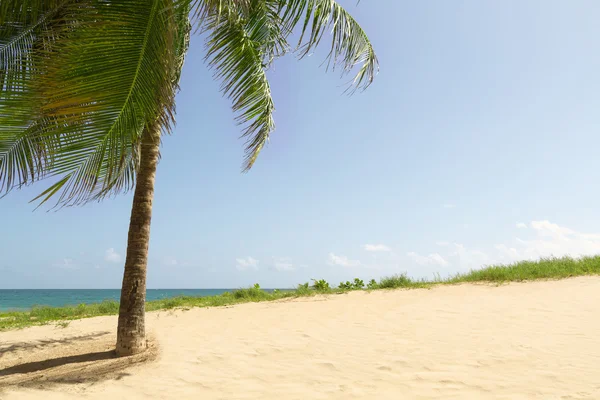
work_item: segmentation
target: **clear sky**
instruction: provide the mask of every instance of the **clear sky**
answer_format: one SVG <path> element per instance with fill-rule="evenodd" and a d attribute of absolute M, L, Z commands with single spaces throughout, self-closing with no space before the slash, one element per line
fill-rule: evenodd
<path fill-rule="evenodd" d="M 326 49 L 300 62 L 292 55 L 279 60 L 270 74 L 275 102 L 277 130 L 249 174 L 240 174 L 244 148 L 227 99 L 222 98 L 204 63 L 202 39 L 194 37 L 184 70 L 178 102 L 178 123 L 173 136 L 165 138 L 157 177 L 148 276 L 149 288 L 199 288 L 242 287 L 258 282 L 264 287 L 290 287 L 317 277 L 336 282 L 356 277 L 367 279 L 404 272 L 416 277 L 445 275 L 491 263 L 553 255 L 600 253 L 600 9 L 597 0 L 457 1 L 368 0 L 342 2 L 365 28 L 378 53 L 382 69 L 371 89 L 352 97 L 342 96 L 344 80 L 320 67 Z M 44 182 L 1 198 L 0 288 L 120 288 L 132 194 L 80 207 L 55 211 L 36 210 L 27 202 L 46 187 Z"/>

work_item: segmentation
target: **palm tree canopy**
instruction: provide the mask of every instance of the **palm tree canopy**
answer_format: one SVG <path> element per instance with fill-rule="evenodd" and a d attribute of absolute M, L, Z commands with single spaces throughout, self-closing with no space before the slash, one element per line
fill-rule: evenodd
<path fill-rule="evenodd" d="M 369 87 L 377 71 L 377 59 L 367 36 L 355 20 L 335 0 L 130 0 L 126 1 L 96 0 L 3 0 L 0 6 L 0 191 L 6 192 L 44 178 L 53 178 L 53 183 L 36 198 L 42 203 L 56 195 L 58 205 L 79 204 L 131 189 L 135 181 L 141 133 L 146 125 L 158 123 L 163 133 L 169 133 L 174 125 L 175 96 L 191 29 L 202 31 L 206 40 L 207 62 L 220 82 L 222 92 L 232 100 L 232 106 L 246 142 L 246 158 L 242 169 L 249 170 L 274 129 L 274 105 L 266 72 L 275 59 L 292 50 L 306 56 L 320 43 L 326 30 L 331 30 L 331 45 L 327 63 L 348 72 L 359 66 L 349 91 Z M 287 41 L 296 30 L 300 34 L 298 43 L 293 48 Z"/>

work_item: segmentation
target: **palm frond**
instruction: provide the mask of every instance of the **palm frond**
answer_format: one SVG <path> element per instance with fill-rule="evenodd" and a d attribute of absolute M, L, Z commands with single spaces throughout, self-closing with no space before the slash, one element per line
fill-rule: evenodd
<path fill-rule="evenodd" d="M 280 13 L 282 8 L 279 1 L 269 0 L 252 0 L 251 7 L 248 14 L 246 28 L 255 42 L 259 44 L 261 55 L 266 68 L 270 67 L 274 60 L 286 54 L 290 49 L 287 39 L 291 32 L 285 25 Z"/>
<path fill-rule="evenodd" d="M 245 13 L 249 10 L 251 1 L 254 0 L 176 0 L 179 5 L 190 7 L 192 20 L 193 20 L 197 27 L 201 27 L 207 19 L 213 19 L 215 18 L 220 21 L 221 17 L 227 20 L 240 13 Z"/>
<path fill-rule="evenodd" d="M 0 18 L 0 93 L 7 91 L 24 89 L 20 84 L 22 80 L 31 75 L 35 67 L 33 63 L 33 50 L 35 45 L 43 45 L 44 36 L 49 24 L 68 1 L 57 1 L 43 2 L 32 9 L 21 3 L 18 7 L 14 4 L 10 10 L 0 10 Z M 2 8 L 7 7 L 3 1 Z M 7 3 L 17 3 L 12 0 Z M 9 15 L 6 11 L 12 11 Z"/>
<path fill-rule="evenodd" d="M 334 0 L 281 0 L 285 7 L 282 18 L 288 30 L 292 30 L 301 23 L 302 29 L 298 45 L 301 57 L 308 55 L 315 47 L 319 45 L 326 30 L 330 29 L 332 34 L 331 48 L 327 57 L 328 65 L 334 66 L 338 65 L 342 67 L 344 73 L 350 73 L 356 65 L 361 65 L 349 89 L 352 93 L 357 89 L 366 89 L 372 82 L 378 70 L 378 61 L 373 47 L 366 34 L 353 17 L 341 6 Z"/>
<path fill-rule="evenodd" d="M 69 0 L 19 1 L 1 1 L 0 10 L 0 192 L 7 191 L 16 186 L 21 186 L 43 177 L 43 167 L 47 153 L 44 143 L 35 134 L 40 125 L 36 120 L 41 98 L 33 92 L 32 87 L 35 77 L 39 72 L 36 52 L 48 46 L 56 38 L 52 33 L 52 25 L 60 21 L 60 14 Z"/>
<path fill-rule="evenodd" d="M 242 136 L 247 138 L 246 155 L 243 170 L 247 171 L 251 168 L 261 150 L 268 140 L 269 135 L 274 128 L 274 122 L 273 117 L 274 107 L 269 84 L 265 70 L 267 66 L 264 59 L 268 57 L 264 49 L 277 49 L 266 43 L 269 29 L 264 29 L 264 21 L 268 19 L 264 14 L 265 9 L 255 8 L 245 16 L 241 14 L 233 14 L 226 18 L 217 13 L 209 14 L 205 19 L 205 28 L 209 34 L 207 44 L 207 57 L 210 67 L 215 70 L 215 77 L 222 81 L 221 89 L 223 93 L 232 99 L 234 111 L 239 113 L 236 119 L 239 124 L 245 125 Z"/>
<path fill-rule="evenodd" d="M 216 77 L 223 81 L 222 91 L 233 99 L 233 110 L 239 113 L 235 120 L 245 125 L 242 136 L 247 138 L 246 156 L 243 171 L 249 170 L 274 129 L 273 113 L 274 107 L 265 71 L 275 59 L 287 53 L 290 49 L 287 40 L 297 26 L 302 26 L 298 47 L 301 57 L 308 55 L 320 42 L 326 30 L 330 29 L 332 34 L 331 48 L 327 58 L 329 67 L 341 66 L 343 75 L 349 73 L 359 64 L 359 69 L 348 90 L 352 93 L 358 89 L 365 89 L 371 84 L 378 69 L 378 61 L 367 35 L 349 13 L 333 0 L 209 0 L 202 3 L 199 22 L 203 31 L 209 33 L 208 52 L 210 64 L 217 72 Z"/>
<path fill-rule="evenodd" d="M 156 123 L 167 134 L 174 124 L 174 100 L 184 53 L 187 49 L 189 35 L 188 8 L 172 8 L 171 0 L 129 0 L 125 2 L 108 2 L 104 0 L 83 0 L 66 6 L 64 20 L 75 21 L 76 26 L 66 25 L 53 33 L 59 38 L 53 45 L 38 52 L 43 73 L 35 77 L 33 90 L 43 101 L 40 107 L 40 113 L 46 123 L 34 133 L 46 147 L 54 150 L 43 164 L 44 176 L 55 176 L 59 179 L 37 198 L 43 203 L 56 195 L 60 205 L 80 204 L 133 188 L 138 161 L 138 148 L 142 130 L 147 125 Z"/>
<path fill-rule="evenodd" d="M 0 4 L 0 190 L 4 191 L 47 177 L 54 177 L 57 181 L 38 197 L 43 203 L 55 195 L 61 205 L 78 204 L 127 190 L 133 186 L 138 163 L 139 145 L 142 131 L 149 125 L 159 126 L 164 133 L 169 133 L 174 123 L 174 101 L 184 56 L 189 43 L 190 17 L 207 36 L 207 60 L 221 84 L 222 92 L 231 99 L 237 122 L 243 126 L 242 136 L 246 138 L 246 156 L 243 169 L 249 171 L 274 128 L 274 105 L 266 72 L 273 61 L 291 50 L 287 40 L 297 27 L 301 31 L 297 50 L 302 58 L 311 53 L 329 29 L 332 35 L 331 46 L 327 59 L 328 66 L 341 67 L 343 75 L 359 67 L 349 90 L 364 89 L 370 85 L 378 69 L 378 63 L 372 45 L 362 29 L 349 13 L 332 0 L 3 0 Z"/>

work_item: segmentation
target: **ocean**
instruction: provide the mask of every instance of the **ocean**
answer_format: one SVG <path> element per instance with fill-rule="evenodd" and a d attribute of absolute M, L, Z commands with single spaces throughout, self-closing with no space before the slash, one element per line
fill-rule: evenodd
<path fill-rule="evenodd" d="M 0 312 L 9 311 L 21 311 L 28 310 L 35 306 L 47 306 L 58 307 L 70 305 L 99 303 L 105 300 L 114 300 L 118 301 L 120 297 L 120 289 L 4 289 L 0 289 Z M 211 296 L 218 295 L 234 289 L 148 289 L 146 293 L 146 297 L 147 301 L 182 296 Z"/>

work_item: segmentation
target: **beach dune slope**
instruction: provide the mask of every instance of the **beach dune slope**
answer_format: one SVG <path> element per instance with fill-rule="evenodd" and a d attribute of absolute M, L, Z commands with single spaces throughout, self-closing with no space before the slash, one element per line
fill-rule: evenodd
<path fill-rule="evenodd" d="M 496 286 L 467 284 L 415 290 L 356 292 L 350 294 L 241 305 L 223 308 L 181 310 L 147 314 L 152 351 L 138 359 L 114 359 L 110 352 L 115 340 L 116 317 L 102 317 L 70 322 L 68 327 L 44 326 L 0 333 L 0 400 L 103 399 L 395 399 L 600 399 L 600 277 L 579 277 L 558 281 L 543 281 Z"/>

